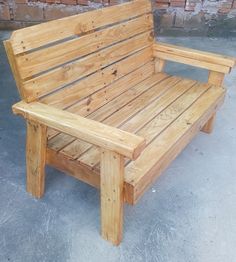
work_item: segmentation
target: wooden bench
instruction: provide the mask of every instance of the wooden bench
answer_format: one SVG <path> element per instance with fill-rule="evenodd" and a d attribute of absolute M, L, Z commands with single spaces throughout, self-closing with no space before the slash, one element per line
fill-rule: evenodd
<path fill-rule="evenodd" d="M 104 238 L 118 245 L 122 237 L 123 213 L 123 203 L 135 204 L 149 186 L 200 130 L 208 133 L 212 131 L 216 111 L 223 102 L 226 90 L 222 87 L 224 77 L 235 64 L 235 59 L 223 56 L 162 43 L 156 43 L 153 34 L 153 20 L 149 0 L 138 0 L 129 2 L 14 31 L 9 40 L 5 41 L 5 47 L 22 101 L 13 106 L 13 112 L 24 117 L 27 122 L 27 145 L 26 149 L 27 171 L 27 191 L 36 197 L 40 197 L 44 194 L 45 164 L 50 165 L 68 174 L 101 190 L 101 233 Z M 208 83 L 202 83 L 192 80 L 166 74 L 164 68 L 166 61 L 179 62 L 209 70 Z"/>

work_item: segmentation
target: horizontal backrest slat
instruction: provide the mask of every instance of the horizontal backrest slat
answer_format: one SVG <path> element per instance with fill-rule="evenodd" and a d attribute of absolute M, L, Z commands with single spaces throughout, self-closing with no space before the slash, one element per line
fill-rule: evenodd
<path fill-rule="evenodd" d="M 120 24 L 115 25 L 93 33 L 82 36 L 78 38 L 74 39 L 51 46 L 50 47 L 41 49 L 34 52 L 23 54 L 16 57 L 16 61 L 19 68 L 20 75 L 22 79 L 35 75 L 52 68 L 89 54 L 98 50 L 105 47 L 151 29 L 152 29 L 153 25 L 152 20 L 152 15 L 150 14 L 148 15 L 143 15 L 139 17 Z"/>
<path fill-rule="evenodd" d="M 117 44 L 111 46 L 99 52 L 94 53 L 76 61 L 70 63 L 62 66 L 37 77 L 31 79 L 23 83 L 23 87 L 28 100 L 33 100 L 37 97 L 39 97 L 65 85 L 69 84 L 98 70 L 126 57 L 131 54 L 148 46 L 151 46 L 153 42 L 153 32 L 146 32 L 130 39 Z"/>
<path fill-rule="evenodd" d="M 17 54 L 31 50 L 69 37 L 90 31 L 109 24 L 115 23 L 138 16 L 151 11 L 151 5 L 149 1 L 145 0 L 136 0 L 119 5 L 100 9 L 65 18 L 26 28 L 18 30 L 12 33 L 11 42 L 14 54 Z"/>
<path fill-rule="evenodd" d="M 83 98 L 87 97 L 101 89 L 109 85 L 109 88 L 113 88 L 112 83 L 117 81 L 127 75 L 132 75 L 131 78 L 137 79 L 141 73 L 147 75 L 154 72 L 154 65 L 152 61 L 152 51 L 151 47 L 148 47 L 120 61 L 105 68 L 100 71 L 93 74 L 77 82 L 72 85 L 58 90 L 40 99 L 41 102 L 52 105 L 61 109 L 66 108 L 78 101 L 82 100 Z M 139 70 L 140 67 L 144 68 L 147 70 L 142 69 Z M 130 83 L 126 83 L 127 86 Z M 120 85 L 124 83 L 122 82 Z"/>
<path fill-rule="evenodd" d="M 140 59 L 140 51 L 145 49 L 145 56 L 143 62 L 148 57 L 152 61 L 153 53 L 151 49 L 153 42 L 153 18 L 151 12 L 150 0 L 132 0 L 134 1 L 124 3 L 114 6 L 77 15 L 18 30 L 12 33 L 11 39 L 6 41 L 5 45 L 11 65 L 21 97 L 28 102 L 34 101 L 62 89 L 74 86 L 78 93 L 74 94 L 75 98 L 81 96 L 84 86 L 78 82 L 84 83 L 88 86 L 94 86 L 93 81 L 97 78 L 105 84 L 121 77 L 121 72 L 117 73 L 117 69 L 113 71 L 112 65 L 118 68 L 119 62 L 123 61 L 129 61 L 128 57 L 132 56 L 131 60 L 133 64 L 129 72 L 139 67 L 140 65 L 135 65 L 135 56 L 137 53 L 137 60 Z M 106 72 L 108 79 L 100 79 L 100 75 Z M 151 51 L 147 56 L 147 50 Z M 127 64 L 124 68 L 128 68 Z M 114 76 L 111 76 L 111 71 Z"/>

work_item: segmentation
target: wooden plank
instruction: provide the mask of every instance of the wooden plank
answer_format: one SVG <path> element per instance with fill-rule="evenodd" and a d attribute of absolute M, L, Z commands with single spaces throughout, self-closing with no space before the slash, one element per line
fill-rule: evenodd
<path fill-rule="evenodd" d="M 78 165 L 78 161 L 76 161 L 62 154 L 59 154 L 55 151 L 49 148 L 47 148 L 47 156 L 46 158 L 47 164 L 52 166 L 69 175 L 94 187 L 99 188 L 100 188 L 100 174 L 93 172 L 90 170 L 80 165 Z"/>
<path fill-rule="evenodd" d="M 154 50 L 170 54 L 177 55 L 182 57 L 189 58 L 200 61 L 209 63 L 214 64 L 222 65 L 228 67 L 234 67 L 236 63 L 236 59 L 228 56 L 213 53 L 196 50 L 189 48 L 173 45 L 165 43 L 158 42 L 154 44 Z"/>
<path fill-rule="evenodd" d="M 154 75 L 151 77 L 146 79 L 137 85 L 132 87 L 132 89 L 128 89 L 127 91 L 122 93 L 122 94 L 103 106 L 104 107 L 99 107 L 95 112 L 94 107 L 91 114 L 86 116 L 92 119 L 96 119 L 96 121 L 101 121 L 101 122 L 114 112 L 120 109 L 131 100 L 143 93 L 150 88 L 159 82 L 164 81 L 158 90 L 154 89 L 152 95 L 155 93 L 160 94 L 160 93 L 165 91 L 169 87 L 171 82 L 172 83 L 176 82 L 179 80 L 177 77 L 173 77 L 169 80 L 169 79 L 164 80 L 167 76 L 164 74 L 160 74 L 158 75 Z M 63 152 L 69 155 L 70 154 L 71 156 L 71 150 L 75 147 L 80 146 L 77 144 L 81 144 L 80 141 L 76 141 L 70 140 L 72 143 L 62 149 Z M 96 99 L 97 105 L 101 106 L 102 102 Z M 80 114 L 80 112 L 78 108 L 77 107 L 75 112 L 73 109 L 73 112 Z M 76 154 L 72 156 L 78 158 L 80 154 L 74 153 Z M 84 162 L 85 160 L 83 159 L 80 161 Z M 168 81 L 171 81 L 170 82 L 168 87 Z M 104 101 L 104 97 L 99 97 L 103 99 Z M 85 150 L 89 149 L 87 148 L 87 146 Z M 114 88 L 111 89 L 114 90 Z M 85 157 L 84 155 L 83 158 Z"/>
<path fill-rule="evenodd" d="M 209 134 L 212 133 L 215 121 L 216 115 L 215 113 L 214 113 L 203 127 L 201 130 L 201 131 Z"/>
<path fill-rule="evenodd" d="M 154 51 L 154 56 L 159 58 L 162 59 L 180 63 L 187 64 L 193 66 L 202 68 L 218 72 L 227 73 L 231 72 L 230 71 L 230 67 L 223 65 L 211 63 L 209 62 L 192 59 L 191 57 L 186 57 L 180 56 L 177 54 L 166 53 L 164 52 L 158 51 Z"/>
<path fill-rule="evenodd" d="M 47 160 L 46 164 L 51 166 L 67 174 L 96 188 L 100 188 L 100 169 L 98 173 L 96 171 L 82 165 L 77 161 L 70 158 L 63 154 L 57 152 L 48 148 L 47 149 L 47 156 L 46 160 Z M 132 196 L 128 195 L 127 193 L 132 191 L 129 189 L 127 189 L 131 186 L 125 182 L 124 183 L 124 193 L 125 197 L 124 201 L 125 201 L 130 204 L 132 204 Z"/>
<path fill-rule="evenodd" d="M 115 126 L 113 127 L 119 126 L 130 118 L 144 107 L 160 96 L 177 83 L 180 79 L 176 77 L 172 77 L 162 81 L 158 85 L 154 85 L 135 99 L 133 100 L 130 99 L 130 102 L 123 107 L 123 106 L 117 111 L 116 111 L 102 122 L 110 126 Z M 86 165 L 93 167 L 99 162 L 99 151 L 96 147 L 91 147 L 91 149 L 87 151 L 78 158 L 78 161 Z M 114 104 L 112 104 L 103 112 L 111 112 L 114 108 Z M 127 95 L 123 94 L 119 100 L 122 101 L 122 98 L 127 98 Z M 98 120 L 100 115 L 96 115 L 94 119 Z M 97 111 L 93 112 L 96 113 Z"/>
<path fill-rule="evenodd" d="M 173 77 L 168 77 L 167 75 L 163 74 L 155 74 L 129 89 L 118 96 L 114 99 L 107 103 L 103 106 L 98 108 L 97 110 L 90 113 L 87 117 L 91 119 L 96 119 L 96 121 L 102 121 L 107 117 L 115 112 L 120 109 L 132 100 L 144 93 L 158 83 L 161 83 L 159 89 L 155 88 L 154 92 L 160 93 L 164 90 L 167 90 L 170 85 L 169 83 L 177 82 L 181 78 Z M 71 113 L 71 109 L 75 113 L 74 108 L 70 108 L 69 110 Z M 79 115 L 81 113 L 79 112 L 76 107 L 76 111 Z M 95 102 L 100 102 L 96 98 Z"/>
<path fill-rule="evenodd" d="M 218 86 L 222 86 L 224 79 L 225 75 L 222 73 L 213 71 L 209 71 L 208 82 L 208 83 L 213 84 Z M 207 122 L 203 127 L 201 131 L 209 134 L 212 133 L 216 117 L 216 114 L 213 114 Z"/>
<path fill-rule="evenodd" d="M 26 152 L 26 156 L 27 178 L 27 191 L 33 195 L 38 198 L 42 197 L 44 193 L 45 179 L 45 172 L 46 146 L 46 126 L 40 124 L 33 121 L 27 121 L 27 133 Z"/>
<path fill-rule="evenodd" d="M 122 237 L 123 225 L 123 212 L 124 194 L 123 190 L 124 180 L 124 158 L 120 155 L 116 153 L 102 149 L 101 156 L 100 193 L 101 195 L 101 233 L 103 238 L 107 240 L 112 242 L 114 245 L 118 245 L 121 241 Z"/>
<path fill-rule="evenodd" d="M 133 185 L 133 192 L 126 193 L 133 195 L 133 203 L 135 203 L 149 185 L 160 173 L 182 150 L 188 143 L 199 131 L 210 116 L 223 101 L 225 90 L 213 86 L 206 92 L 188 109 L 162 133 L 155 139 L 154 139 L 150 145 L 146 147 L 142 154 L 142 156 L 135 161 L 133 161 L 126 167 L 126 182 L 127 182 Z M 155 155 L 155 158 L 149 157 Z"/>
<path fill-rule="evenodd" d="M 13 53 L 13 50 L 11 44 L 9 40 L 3 41 L 4 45 L 8 59 L 12 72 L 13 73 L 17 88 L 21 98 L 24 99 L 25 99 L 25 95 L 24 90 L 22 87 L 22 84 L 19 72 L 19 68 L 18 68 L 16 63 L 16 59 Z"/>
<path fill-rule="evenodd" d="M 146 114 L 142 114 L 142 118 L 144 123 L 141 123 L 141 127 L 139 127 L 137 131 L 133 129 L 131 132 L 135 132 L 140 136 L 144 137 L 147 145 L 171 123 L 182 113 L 200 96 L 207 90 L 207 85 L 199 84 L 201 85 L 193 85 L 191 82 L 187 84 L 185 88 L 181 87 L 187 92 L 182 93 L 182 96 L 177 97 L 170 105 L 158 114 L 159 108 L 159 101 L 161 105 L 161 97 L 163 102 L 165 99 L 169 100 L 170 92 L 164 93 L 156 102 L 156 111 L 153 115 L 151 120 L 145 123 L 146 119 L 150 118 L 150 114 L 151 110 L 146 112 Z M 99 168 L 99 156 L 96 148 L 93 147 L 78 159 L 80 162 L 93 168 Z M 123 126 L 119 127 L 124 130 Z M 132 116 L 129 120 L 132 121 Z M 137 115 L 141 114 L 139 112 Z M 183 86 L 183 82 L 181 82 Z"/>
<path fill-rule="evenodd" d="M 127 41 L 116 44 L 101 51 L 87 56 L 84 58 L 75 61 L 50 71 L 42 75 L 36 77 L 24 82 L 23 86 L 27 95 L 29 101 L 46 94 L 52 91 L 65 85 L 69 84 L 98 70 L 115 62 L 124 58 L 129 55 L 151 45 L 150 31 L 139 35 L 128 40 Z"/>
<path fill-rule="evenodd" d="M 138 79 L 145 74 L 149 75 L 154 72 L 154 66 L 151 60 L 151 51 L 150 47 L 149 47 L 134 54 L 99 71 L 93 74 L 88 76 L 72 85 L 59 90 L 40 99 L 41 102 L 63 109 L 88 96 L 109 85 L 123 77 L 123 80 L 119 81 L 127 81 L 127 85 L 123 85 L 118 88 L 122 88 L 124 86 L 129 86 L 130 77 L 137 78 Z M 115 86 L 110 88 L 115 89 Z M 128 74 L 131 73 L 131 75 Z"/>
<path fill-rule="evenodd" d="M 145 107 L 137 114 L 133 116 L 126 122 L 120 126 L 121 129 L 133 133 L 137 132 L 139 130 L 158 115 L 171 104 L 181 96 L 188 90 L 196 84 L 196 81 L 195 81 L 188 79 L 181 79 L 181 81 L 174 86 L 169 90 L 162 96 L 155 100 L 146 107 Z"/>
<path fill-rule="evenodd" d="M 166 63 L 167 62 L 163 59 L 156 58 L 155 61 L 155 71 L 156 73 L 161 72 L 163 71 Z"/>
<path fill-rule="evenodd" d="M 31 119 L 47 126 L 55 129 L 59 131 L 78 138 L 86 142 L 91 143 L 98 146 L 103 148 L 109 150 L 119 153 L 129 158 L 133 159 L 137 158 L 145 146 L 145 140 L 142 138 L 137 136 L 105 125 L 96 121 L 84 118 L 80 116 L 51 107 L 38 102 L 34 102 L 29 104 L 24 102 L 19 102 L 13 106 L 13 113 L 21 115 L 27 119 Z"/>
<path fill-rule="evenodd" d="M 89 54 L 115 43 L 124 40 L 133 36 L 150 30 L 153 26 L 152 19 L 152 15 L 144 15 L 135 19 L 107 28 L 103 29 L 100 31 L 89 34 L 64 42 L 33 52 L 20 55 L 16 57 L 16 60 L 19 68 L 20 74 L 23 79 L 34 75 L 68 62 Z"/>
<path fill-rule="evenodd" d="M 224 73 L 217 72 L 213 71 L 209 71 L 208 79 L 208 83 L 213 84 L 218 86 L 222 86 L 223 84 L 224 79 L 225 75 Z"/>
<path fill-rule="evenodd" d="M 133 1 L 114 6 L 83 13 L 81 14 L 52 21 L 38 25 L 33 26 L 14 31 L 11 36 L 11 40 L 14 52 L 14 54 L 17 54 L 28 51 L 59 40 L 83 33 L 108 25 L 115 23 L 138 16 L 151 11 L 151 5 L 149 1 L 145 0 L 138 1 Z"/>
<path fill-rule="evenodd" d="M 111 100 L 118 96 L 123 92 L 136 85 L 140 82 L 149 77 L 153 74 L 154 68 L 153 63 L 151 62 L 144 66 L 134 71 L 120 79 L 103 89 L 97 92 L 90 96 L 89 102 L 88 104 L 87 99 L 80 102 L 71 107 L 71 111 L 78 114 L 78 113 L 82 116 L 88 116 L 92 112 L 101 106 L 107 103 Z M 68 153 L 76 158 L 78 157 L 78 153 L 73 150 L 78 148 L 76 147 L 81 147 L 82 141 L 73 142 L 73 144 L 70 143 L 75 140 L 73 137 L 66 135 L 61 135 L 55 136 L 57 134 L 53 133 L 53 135 L 51 133 L 51 138 L 54 135 L 52 142 L 50 138 L 49 143 L 51 148 L 58 151 L 62 148 L 63 153 L 67 154 Z M 65 145 L 69 144 L 68 146 Z"/>

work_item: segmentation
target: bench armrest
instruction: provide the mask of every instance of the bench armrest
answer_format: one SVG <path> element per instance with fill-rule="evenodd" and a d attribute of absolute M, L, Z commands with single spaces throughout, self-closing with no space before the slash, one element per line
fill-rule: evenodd
<path fill-rule="evenodd" d="M 236 59 L 230 57 L 212 53 L 201 51 L 196 50 L 189 48 L 182 47 L 164 43 L 158 42 L 153 44 L 153 51 L 154 57 L 160 58 L 160 59 L 172 61 L 186 64 L 218 72 L 223 73 L 229 73 L 236 64 Z"/>
<path fill-rule="evenodd" d="M 113 151 L 133 160 L 137 158 L 145 147 L 145 142 L 144 138 L 138 136 L 121 130 L 113 127 L 108 126 L 99 122 L 93 120 L 87 119 L 78 115 L 65 111 L 37 102 L 27 103 L 22 101 L 12 106 L 13 113 L 21 115 L 25 118 L 29 120 L 34 121 L 46 126 L 75 137 L 82 140 L 105 149 Z"/>

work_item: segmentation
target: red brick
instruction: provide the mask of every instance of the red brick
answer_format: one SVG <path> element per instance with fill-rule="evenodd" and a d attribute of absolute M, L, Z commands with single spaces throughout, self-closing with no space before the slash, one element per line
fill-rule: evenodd
<path fill-rule="evenodd" d="M 8 5 L 2 5 L 1 3 L 0 8 L 0 20 L 10 20 L 10 16 L 9 7 Z"/>
<path fill-rule="evenodd" d="M 155 6 L 160 9 L 167 9 L 169 6 L 169 4 L 167 3 L 156 3 Z"/>
<path fill-rule="evenodd" d="M 87 0 L 77 0 L 77 4 L 82 5 L 89 5 L 89 1 Z"/>
<path fill-rule="evenodd" d="M 66 7 L 62 5 L 50 5 L 46 7 L 44 11 L 45 19 L 48 20 L 53 20 L 68 16 L 73 15 L 75 15 L 77 13 L 74 7 L 70 6 Z"/>
<path fill-rule="evenodd" d="M 21 4 L 17 4 L 16 6 L 15 4 L 13 11 L 14 19 L 20 21 L 43 21 L 43 9 L 39 6 L 35 5 Z"/>
<path fill-rule="evenodd" d="M 15 3 L 18 4 L 28 3 L 28 0 L 15 0 Z"/>
<path fill-rule="evenodd" d="M 70 5 L 76 5 L 77 4 L 77 0 L 61 0 L 62 5 L 63 4 Z"/>
<path fill-rule="evenodd" d="M 51 4 L 55 3 L 55 0 L 47 0 L 44 2 Z"/>

